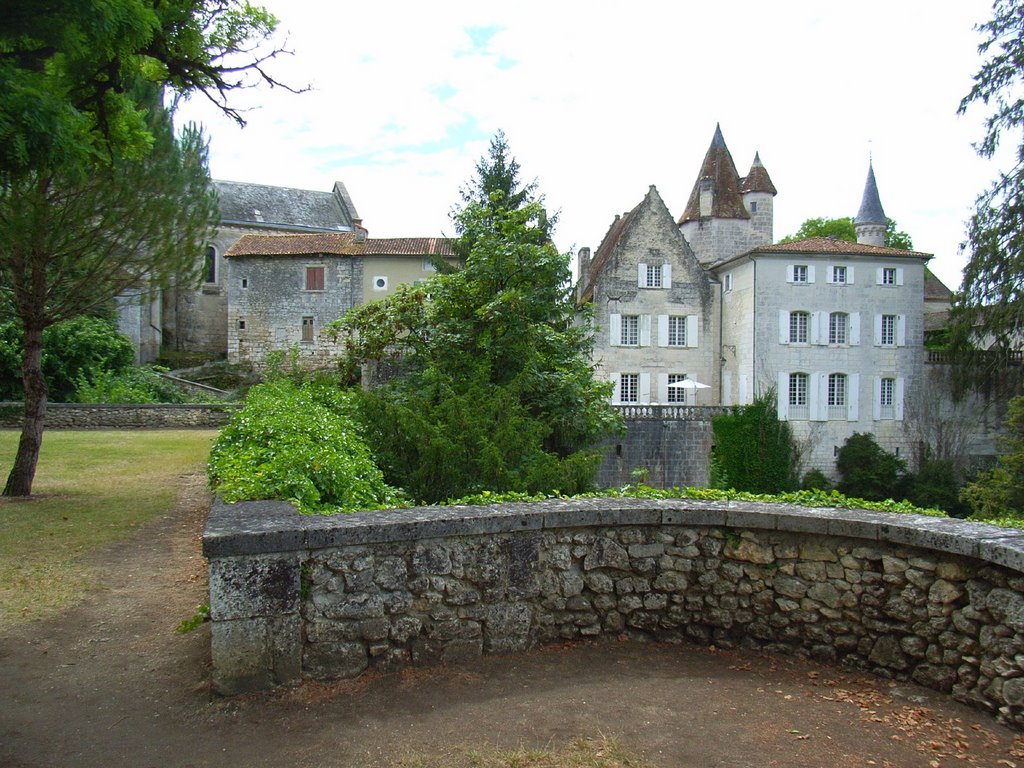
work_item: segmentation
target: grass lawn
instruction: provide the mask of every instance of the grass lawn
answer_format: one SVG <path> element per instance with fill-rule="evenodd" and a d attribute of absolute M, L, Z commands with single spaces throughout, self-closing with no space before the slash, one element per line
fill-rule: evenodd
<path fill-rule="evenodd" d="M 31 500 L 0 499 L 0 628 L 50 615 L 76 602 L 85 591 L 97 584 L 84 560 L 95 549 L 127 535 L 138 526 L 174 507 L 179 489 L 177 480 L 183 475 L 204 467 L 216 430 L 135 430 L 131 431 L 50 431 L 45 434 Z M 19 436 L 18 432 L 0 431 L 0 457 L 5 479 L 13 462 Z"/>

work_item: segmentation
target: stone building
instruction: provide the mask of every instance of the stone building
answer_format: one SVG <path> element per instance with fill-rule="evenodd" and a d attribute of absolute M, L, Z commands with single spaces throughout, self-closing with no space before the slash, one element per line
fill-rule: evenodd
<path fill-rule="evenodd" d="M 352 307 L 392 294 L 399 285 L 425 279 L 435 271 L 431 258 L 450 258 L 454 255 L 448 240 L 441 238 L 369 238 L 361 226 L 351 232 L 283 235 L 251 234 L 241 237 L 225 251 L 226 345 L 228 362 L 247 363 L 262 369 L 270 352 L 298 349 L 300 363 L 308 369 L 330 366 L 337 350 L 334 342 L 322 330 Z"/>
<path fill-rule="evenodd" d="M 886 220 L 871 164 L 855 224 L 858 243 L 823 238 L 773 245 L 773 182 L 757 154 L 746 177 L 740 177 L 718 126 L 681 217 L 674 223 L 654 187 L 636 208 L 615 220 L 592 259 L 587 248 L 579 253 L 578 299 L 593 304 L 597 327 L 594 366 L 617 383 L 613 401 L 623 405 L 668 404 L 743 405 L 774 389 L 780 418 L 789 421 L 804 453 L 805 463 L 833 473 L 835 452 L 853 432 L 871 432 L 885 449 L 909 458 L 920 442 L 920 431 L 905 423 L 909 414 L 917 414 L 924 391 L 924 339 L 926 311 L 931 324 L 940 323 L 950 292 L 925 268 L 931 254 L 884 247 Z M 671 388 L 683 375 L 711 386 L 681 394 Z"/>
<path fill-rule="evenodd" d="M 591 260 L 585 248 L 580 254 L 580 279 L 578 295 L 581 302 L 594 304 L 594 323 L 602 330 L 595 336 L 594 363 L 599 375 L 614 381 L 614 403 L 708 404 L 717 397 L 719 378 L 717 331 L 720 311 L 720 283 L 702 268 L 653 185 L 638 206 L 615 220 Z M 689 389 L 680 385 L 686 379 L 709 386 L 707 390 Z"/>

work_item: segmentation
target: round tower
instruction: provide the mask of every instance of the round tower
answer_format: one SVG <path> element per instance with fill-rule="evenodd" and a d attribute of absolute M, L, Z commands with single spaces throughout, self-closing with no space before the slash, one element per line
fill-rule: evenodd
<path fill-rule="evenodd" d="M 869 158 L 869 169 L 860 208 L 855 220 L 855 230 L 858 243 L 877 246 L 884 246 L 888 220 L 880 202 L 872 161 Z"/>
<path fill-rule="evenodd" d="M 773 199 L 777 191 L 759 157 L 759 153 L 755 153 L 755 157 L 747 176 L 741 180 L 739 189 L 745 206 L 750 216 L 755 245 L 768 244 L 773 243 Z"/>

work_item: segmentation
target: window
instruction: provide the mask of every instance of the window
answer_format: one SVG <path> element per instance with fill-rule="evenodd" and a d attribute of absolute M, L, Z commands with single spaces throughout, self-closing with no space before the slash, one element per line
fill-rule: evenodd
<path fill-rule="evenodd" d="M 302 342 L 314 342 L 314 318 L 310 316 L 304 316 L 302 319 L 302 336 L 301 338 Z"/>
<path fill-rule="evenodd" d="M 848 343 L 848 314 L 839 312 L 829 314 L 829 344 L 840 345 Z"/>
<path fill-rule="evenodd" d="M 897 285 L 897 270 L 893 267 L 882 268 L 882 273 L 881 284 L 886 285 Z"/>
<path fill-rule="evenodd" d="M 636 373 L 624 373 L 620 375 L 620 402 L 627 403 L 634 403 L 638 402 L 639 396 L 639 375 Z"/>
<path fill-rule="evenodd" d="M 635 315 L 623 315 L 621 318 L 621 334 L 620 343 L 624 346 L 639 346 L 639 316 Z"/>
<path fill-rule="evenodd" d="M 241 288 L 244 289 L 248 289 L 249 285 L 248 284 L 248 279 L 246 278 L 242 278 L 241 281 Z"/>
<path fill-rule="evenodd" d="M 882 378 L 880 382 L 879 395 L 879 403 L 880 409 L 879 418 L 884 419 L 893 419 L 895 416 L 895 379 L 891 378 Z"/>
<path fill-rule="evenodd" d="M 828 417 L 832 419 L 847 419 L 847 378 L 846 374 L 840 373 L 833 373 L 828 376 L 827 400 L 829 409 Z"/>
<path fill-rule="evenodd" d="M 686 388 L 681 386 L 671 386 L 683 381 L 687 378 L 686 374 L 668 374 L 667 381 L 668 385 L 667 392 L 667 402 L 671 404 L 686 404 Z"/>
<path fill-rule="evenodd" d="M 305 290 L 310 291 L 322 291 L 325 287 L 325 281 L 324 276 L 325 270 L 324 266 L 306 267 L 305 280 Z"/>
<path fill-rule="evenodd" d="M 808 283 L 808 270 L 806 265 L 793 265 L 793 283 Z"/>
<path fill-rule="evenodd" d="M 896 342 L 896 326 L 897 324 L 895 315 L 882 315 L 881 320 L 881 329 L 879 343 L 883 346 L 895 346 Z"/>
<path fill-rule="evenodd" d="M 809 411 L 808 388 L 809 376 L 805 373 L 793 373 L 789 375 L 788 398 L 788 410 L 789 418 L 796 419 L 809 419 Z"/>
<path fill-rule="evenodd" d="M 809 313 L 801 311 L 789 313 L 789 343 L 808 343 Z"/>
<path fill-rule="evenodd" d="M 206 248 L 205 257 L 203 277 L 203 282 L 209 284 L 216 283 L 217 276 L 216 271 L 216 248 L 211 245 Z"/>
<path fill-rule="evenodd" d="M 385 276 L 374 276 L 372 283 L 373 290 L 377 291 L 386 290 L 388 286 L 388 278 Z"/>
<path fill-rule="evenodd" d="M 755 201 L 751 201 L 750 208 L 750 212 L 752 213 L 756 213 L 757 211 L 757 202 Z"/>
<path fill-rule="evenodd" d="M 686 347 L 686 316 L 669 316 L 668 321 L 668 346 L 673 347 Z"/>
<path fill-rule="evenodd" d="M 646 265 L 646 287 L 651 288 L 662 288 L 662 269 L 661 265 Z"/>
<path fill-rule="evenodd" d="M 832 282 L 836 284 L 846 284 L 848 275 L 846 266 L 837 266 L 832 266 Z"/>
<path fill-rule="evenodd" d="M 725 275 L 724 284 L 724 289 L 727 293 L 733 289 L 733 276 L 730 272 L 730 274 Z"/>
<path fill-rule="evenodd" d="M 238 322 L 238 329 L 241 330 L 245 330 L 246 328 L 246 321 L 243 319 L 239 319 Z"/>

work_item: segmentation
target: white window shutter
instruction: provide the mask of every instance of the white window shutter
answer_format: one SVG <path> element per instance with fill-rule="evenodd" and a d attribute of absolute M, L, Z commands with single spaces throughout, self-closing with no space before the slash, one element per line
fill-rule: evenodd
<path fill-rule="evenodd" d="M 809 384 L 808 388 L 810 419 L 817 421 L 822 421 L 827 419 L 827 380 L 824 374 L 820 373 L 812 373 L 809 378 Z"/>
<path fill-rule="evenodd" d="M 641 262 L 638 266 L 638 287 L 646 287 L 647 283 L 647 265 Z"/>
<path fill-rule="evenodd" d="M 897 377 L 895 381 L 894 394 L 894 418 L 899 421 L 904 421 L 904 395 L 905 381 L 903 377 Z"/>
<path fill-rule="evenodd" d="M 896 346 L 901 347 L 906 345 L 906 315 L 897 315 L 896 320 Z"/>
<path fill-rule="evenodd" d="M 811 342 L 816 345 L 827 344 L 828 338 L 827 317 L 827 313 L 821 312 L 813 312 L 810 319 L 812 324 L 811 333 Z"/>
<path fill-rule="evenodd" d="M 686 346 L 692 348 L 698 348 L 698 317 L 695 315 L 686 315 Z"/>
<path fill-rule="evenodd" d="M 638 402 L 641 404 L 649 404 L 650 400 L 651 378 L 650 373 L 640 373 L 638 377 L 639 392 L 638 393 Z"/>
<path fill-rule="evenodd" d="M 877 422 L 881 417 L 881 377 L 875 376 L 873 379 L 873 391 L 872 414 L 872 419 Z"/>
<path fill-rule="evenodd" d="M 884 285 L 884 267 L 880 267 L 876 269 L 876 285 Z"/>
<path fill-rule="evenodd" d="M 661 347 L 667 347 L 669 340 L 669 315 L 657 315 L 657 345 Z"/>
<path fill-rule="evenodd" d="M 668 403 L 668 373 L 659 373 L 657 376 L 657 402 L 663 404 Z"/>
<path fill-rule="evenodd" d="M 807 282 L 811 284 L 815 282 L 815 265 L 807 265 Z"/>
<path fill-rule="evenodd" d="M 732 405 L 732 371 L 724 371 L 722 375 L 722 405 L 728 406 Z"/>
<path fill-rule="evenodd" d="M 853 312 L 849 314 L 848 340 L 850 345 L 860 345 L 860 312 Z"/>
<path fill-rule="evenodd" d="M 640 315 L 639 322 L 639 346 L 644 347 L 651 346 L 651 315 Z"/>
<path fill-rule="evenodd" d="M 789 373 L 779 371 L 778 375 L 777 402 L 778 419 L 782 421 L 788 420 L 788 407 L 789 395 L 788 391 Z"/>
<path fill-rule="evenodd" d="M 904 268 L 896 268 L 896 285 L 901 287 L 904 283 Z"/>
<path fill-rule="evenodd" d="M 785 310 L 779 310 L 779 344 L 789 344 L 789 335 L 790 313 Z"/>
<path fill-rule="evenodd" d="M 847 266 L 847 281 L 846 279 L 847 284 L 854 284 L 855 280 L 854 279 L 854 268 L 851 264 L 851 266 Z"/>
<path fill-rule="evenodd" d="M 739 396 L 738 405 L 748 405 L 751 403 L 751 399 L 749 395 L 747 374 L 739 374 Z"/>
<path fill-rule="evenodd" d="M 859 421 L 859 373 L 852 373 L 847 376 L 847 421 Z"/>
<path fill-rule="evenodd" d="M 835 272 L 832 264 L 826 264 L 826 282 L 830 284 L 834 283 L 834 276 Z"/>
<path fill-rule="evenodd" d="M 790 283 L 794 282 L 794 265 L 791 264 L 786 266 L 786 282 Z"/>
<path fill-rule="evenodd" d="M 609 375 L 614 386 L 612 398 L 612 404 L 621 404 L 621 373 L 611 373 Z"/>
<path fill-rule="evenodd" d="M 614 313 L 609 316 L 610 341 L 609 342 L 610 346 L 621 346 L 621 314 Z"/>
<path fill-rule="evenodd" d="M 672 266 L 670 263 L 662 264 L 662 287 L 666 289 L 671 288 L 672 272 Z"/>
<path fill-rule="evenodd" d="M 874 346 L 880 346 L 882 341 L 882 315 L 874 315 Z"/>

